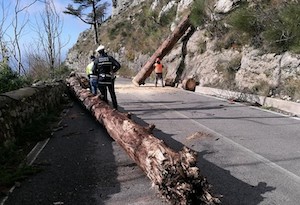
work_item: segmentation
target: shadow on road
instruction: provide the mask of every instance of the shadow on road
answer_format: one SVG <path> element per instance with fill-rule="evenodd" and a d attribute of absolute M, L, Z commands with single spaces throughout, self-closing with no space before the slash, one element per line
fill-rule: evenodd
<path fill-rule="evenodd" d="M 224 169 L 212 163 L 204 158 L 204 156 L 209 153 L 206 150 L 201 152 L 197 152 L 198 156 L 198 166 L 203 176 L 207 178 L 209 183 L 213 185 L 212 190 L 213 194 L 217 196 L 222 195 L 222 197 L 220 198 L 223 205 L 239 205 L 243 204 L 252 205 L 257 205 L 261 203 L 264 199 L 263 194 L 270 192 L 276 189 L 275 187 L 270 187 L 264 182 L 260 182 L 255 186 L 250 185 L 242 181 L 231 175 L 230 171 Z M 153 129 L 153 135 L 159 139 L 163 140 L 167 146 L 176 151 L 178 151 L 182 149 L 184 145 L 180 142 L 173 139 L 171 134 L 165 133 L 157 129 Z M 148 125 L 144 120 L 134 115 L 133 114 L 132 118 L 135 122 L 143 126 L 147 127 Z"/>
<path fill-rule="evenodd" d="M 276 189 L 275 187 L 267 186 L 267 183 L 263 182 L 260 182 L 255 186 L 250 185 L 242 181 L 231 175 L 229 171 L 225 170 L 206 160 L 204 156 L 209 153 L 207 151 L 198 152 L 198 166 L 205 177 L 207 177 L 208 181 L 213 185 L 215 193 L 223 196 L 221 200 L 222 204 L 231 205 L 242 205 L 240 204 L 255 205 L 260 204 L 265 199 L 262 195 L 266 193 L 266 192 L 270 192 Z"/>
<path fill-rule="evenodd" d="M 55 133 L 46 146 L 35 161 L 34 165 L 41 167 L 43 171 L 21 183 L 21 186 L 15 189 L 4 205 L 11 205 L 20 204 L 24 205 L 47 204 L 63 204 L 98 205 L 105 204 L 105 200 L 109 199 L 112 194 L 120 192 L 120 185 L 117 179 L 117 168 L 113 151 L 113 141 L 107 133 L 105 129 L 96 122 L 90 114 L 76 101 L 63 118 L 61 125 L 63 128 Z"/>

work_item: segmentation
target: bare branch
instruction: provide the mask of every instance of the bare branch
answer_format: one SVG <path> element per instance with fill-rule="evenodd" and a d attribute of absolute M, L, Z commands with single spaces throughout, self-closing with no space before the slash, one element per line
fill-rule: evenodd
<path fill-rule="evenodd" d="M 36 18 L 36 25 L 33 29 L 37 34 L 38 39 L 37 40 L 40 52 L 41 53 L 35 54 L 34 50 L 31 54 L 29 53 L 30 56 L 39 56 L 39 58 L 31 57 L 31 65 L 37 66 L 37 68 L 31 68 L 31 70 L 35 70 L 40 69 L 40 63 L 34 62 L 34 60 L 43 59 L 45 65 L 43 70 L 47 76 L 53 76 L 54 70 L 60 66 L 62 61 L 61 58 L 61 52 L 62 48 L 66 46 L 68 43 L 63 44 L 61 40 L 62 29 L 63 27 L 63 22 L 61 18 L 56 10 L 53 0 L 45 0 L 44 6 L 44 10 L 39 14 L 38 18 Z"/>

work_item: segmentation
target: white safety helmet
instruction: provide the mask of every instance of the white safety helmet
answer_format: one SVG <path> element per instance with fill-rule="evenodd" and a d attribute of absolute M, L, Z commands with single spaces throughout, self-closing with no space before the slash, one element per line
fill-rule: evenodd
<path fill-rule="evenodd" d="M 105 49 L 104 45 L 100 45 L 96 50 L 96 52 L 98 52 Z"/>

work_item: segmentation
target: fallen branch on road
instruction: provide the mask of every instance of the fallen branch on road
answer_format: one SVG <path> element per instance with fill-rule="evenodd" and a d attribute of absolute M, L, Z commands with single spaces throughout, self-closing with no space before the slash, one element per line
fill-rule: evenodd
<path fill-rule="evenodd" d="M 203 204 L 212 205 L 220 203 L 219 199 L 214 197 L 209 193 L 210 185 L 203 176 L 201 176 L 199 168 L 196 165 L 196 153 L 185 146 L 182 151 L 177 152 L 166 146 L 164 142 L 158 139 L 149 133 L 149 127 L 145 128 L 137 124 L 129 118 L 127 114 L 119 112 L 111 107 L 97 96 L 93 96 L 88 90 L 81 87 L 82 79 L 76 76 L 73 76 L 67 79 L 69 89 L 95 117 L 107 130 L 109 134 L 126 152 L 146 174 L 148 178 L 152 181 L 154 187 L 157 187 L 161 195 L 172 204 L 184 205 L 189 204 Z"/>

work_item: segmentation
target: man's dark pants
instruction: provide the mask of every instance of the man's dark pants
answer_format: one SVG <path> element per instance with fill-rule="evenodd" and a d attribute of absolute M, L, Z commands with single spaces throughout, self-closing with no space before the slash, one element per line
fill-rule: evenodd
<path fill-rule="evenodd" d="M 116 110 L 118 108 L 116 96 L 114 86 L 114 81 L 112 81 L 111 84 L 101 84 L 101 82 L 99 82 L 99 87 L 98 87 L 103 98 L 101 99 L 104 101 L 107 103 L 108 103 L 107 92 L 107 88 L 108 88 L 112 101 L 113 106 Z"/>

